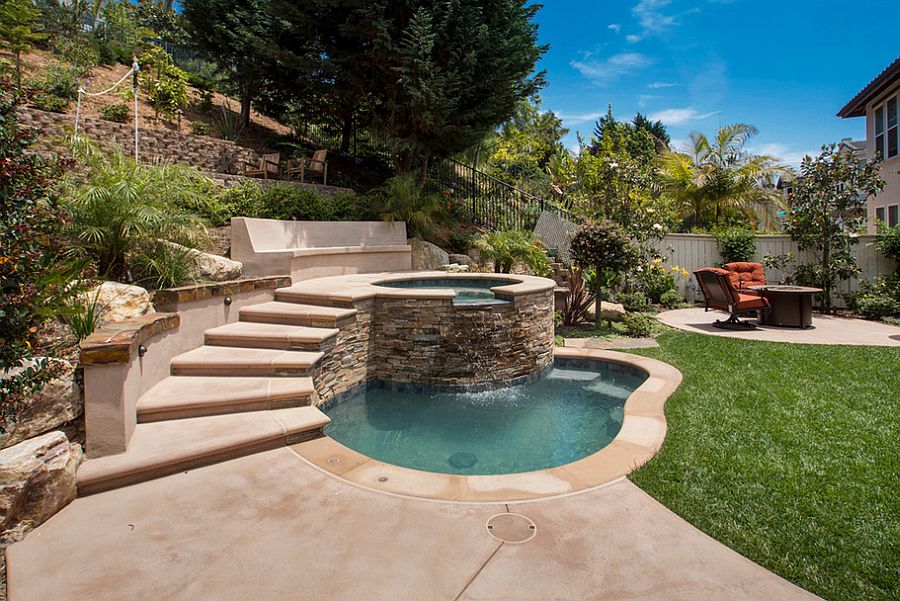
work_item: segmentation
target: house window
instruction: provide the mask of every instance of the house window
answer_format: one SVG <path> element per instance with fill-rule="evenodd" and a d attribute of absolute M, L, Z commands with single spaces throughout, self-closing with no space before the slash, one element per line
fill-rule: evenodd
<path fill-rule="evenodd" d="M 888 208 L 888 216 L 887 223 L 888 227 L 893 227 L 900 224 L 900 205 L 890 205 Z"/>
<path fill-rule="evenodd" d="M 880 207 L 876 207 L 875 211 L 876 223 L 885 223 L 885 213 L 886 207 L 882 206 Z"/>
<path fill-rule="evenodd" d="M 898 96 L 894 96 L 881 105 L 875 108 L 874 115 L 874 132 L 875 136 L 874 143 L 874 152 L 884 160 L 893 158 L 900 154 L 900 102 L 898 102 Z"/>

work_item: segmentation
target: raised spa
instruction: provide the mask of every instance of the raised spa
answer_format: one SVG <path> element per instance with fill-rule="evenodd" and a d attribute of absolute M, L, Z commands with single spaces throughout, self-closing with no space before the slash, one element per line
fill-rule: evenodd
<path fill-rule="evenodd" d="M 407 387 L 378 384 L 371 386 L 363 393 L 325 408 L 332 422 L 325 430 L 327 435 L 353 450 L 383 462 L 424 471 L 466 475 L 498 475 L 546 469 L 570 463 L 596 452 L 610 443 L 622 427 L 624 401 L 647 378 L 644 373 L 632 366 L 596 361 L 587 366 L 558 359 L 556 365 L 535 382 L 486 391 L 457 393 L 409 391 Z"/>
<path fill-rule="evenodd" d="M 509 298 L 497 298 L 492 288 L 510 285 L 510 280 L 482 278 L 457 278 L 442 279 L 408 279 L 383 282 L 378 285 L 394 288 L 415 289 L 424 289 L 453 290 L 456 295 L 452 301 L 454 305 L 497 304 L 502 304 L 511 302 Z"/>

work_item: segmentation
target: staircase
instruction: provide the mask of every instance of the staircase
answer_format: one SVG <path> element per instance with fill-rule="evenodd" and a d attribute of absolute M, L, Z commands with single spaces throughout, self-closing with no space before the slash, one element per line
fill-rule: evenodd
<path fill-rule="evenodd" d="M 292 296 L 289 289 L 276 300 L 240 309 L 239 321 L 205 331 L 205 345 L 174 357 L 170 363 L 170 375 L 144 394 L 137 403 L 137 423 L 125 453 L 87 460 L 77 471 L 78 494 L 91 494 L 319 437 L 330 419 L 314 406 L 317 399 L 316 384 L 325 357 L 335 353 L 340 358 L 339 327 L 352 333 L 357 328 L 355 308 L 333 307 L 327 292 Z"/>

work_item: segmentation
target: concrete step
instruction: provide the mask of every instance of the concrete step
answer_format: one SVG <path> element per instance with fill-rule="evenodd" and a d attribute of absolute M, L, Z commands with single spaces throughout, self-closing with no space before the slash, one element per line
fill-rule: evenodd
<path fill-rule="evenodd" d="M 354 297 L 343 290 L 340 296 L 334 294 L 331 289 L 324 289 L 322 290 L 312 289 L 308 286 L 292 287 L 282 288 L 275 291 L 275 300 L 283 302 L 296 303 L 320 306 L 326 306 L 344 308 L 353 308 Z"/>
<path fill-rule="evenodd" d="M 355 316 L 357 312 L 355 309 L 312 305 L 297 303 L 272 301 L 242 308 L 239 313 L 240 321 L 257 322 L 301 326 L 333 328 Z"/>
<path fill-rule="evenodd" d="M 262 349 L 210 346 L 203 346 L 177 356 L 171 359 L 171 375 L 211 376 L 310 376 L 314 367 L 323 356 L 323 352 L 287 351 L 272 349 Z"/>
<path fill-rule="evenodd" d="M 236 322 L 206 330 L 205 335 L 205 341 L 207 345 L 288 350 L 299 348 L 319 348 L 322 343 L 338 334 L 339 330 L 332 328 L 320 328 L 244 321 L 246 322 Z"/>
<path fill-rule="evenodd" d="M 315 407 L 297 407 L 270 411 L 260 411 L 137 424 L 126 453 L 88 460 L 79 467 L 76 475 L 79 495 L 86 495 L 124 486 L 239 457 L 322 436 L 322 428 L 331 420 Z"/>
<path fill-rule="evenodd" d="M 172 376 L 163 380 L 142 396 L 137 403 L 137 418 L 140 423 L 242 412 L 267 410 L 310 405 L 314 389 L 313 380 L 308 377 L 232 377 Z"/>

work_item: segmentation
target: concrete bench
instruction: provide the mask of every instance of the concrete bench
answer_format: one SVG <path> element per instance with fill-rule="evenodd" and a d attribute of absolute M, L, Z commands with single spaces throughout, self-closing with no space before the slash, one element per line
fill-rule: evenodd
<path fill-rule="evenodd" d="M 326 276 L 395 271 L 407 271 L 411 269 L 411 247 L 407 245 L 405 222 L 339 222 L 285 221 L 237 217 L 231 220 L 231 257 L 243 263 L 245 276 L 291 275 L 293 282 Z"/>

